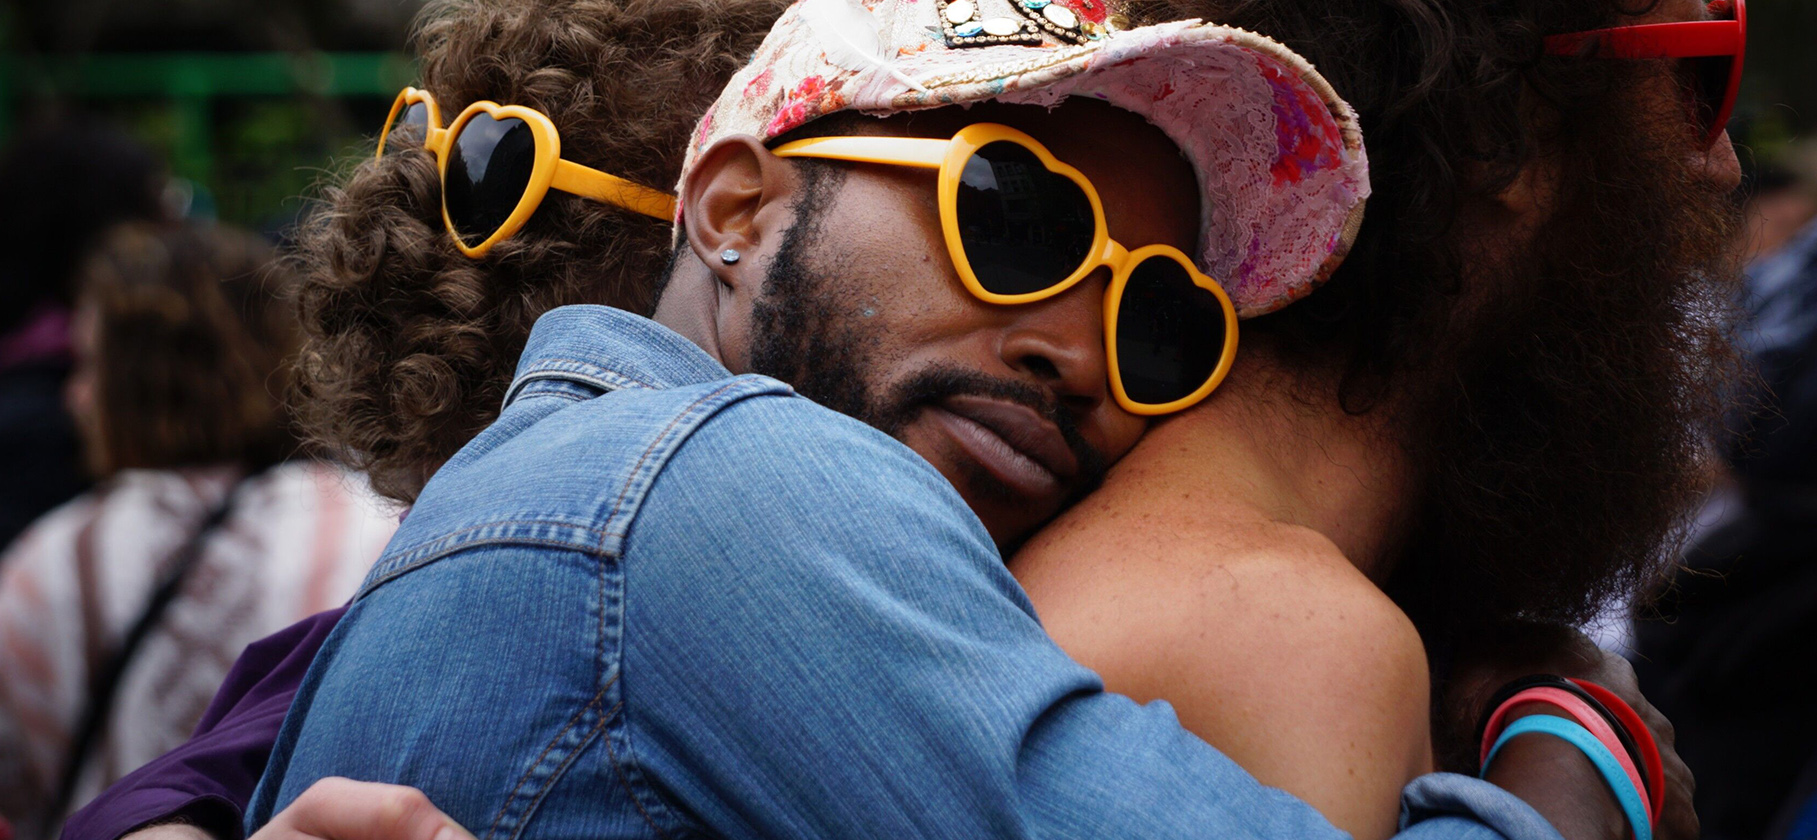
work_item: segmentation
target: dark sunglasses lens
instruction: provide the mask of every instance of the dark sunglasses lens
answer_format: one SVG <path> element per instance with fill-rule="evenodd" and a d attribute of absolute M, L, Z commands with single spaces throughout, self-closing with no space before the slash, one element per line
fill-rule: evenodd
<path fill-rule="evenodd" d="M 1118 307 L 1116 350 L 1121 381 L 1127 395 L 1136 403 L 1156 406 L 1188 397 L 1212 377 L 1222 356 L 1227 330 L 1223 309 L 1215 295 L 1196 285 L 1185 267 L 1171 258 L 1151 257 L 1133 269 Z"/>
<path fill-rule="evenodd" d="M 1710 56 L 1681 59 L 1681 66 L 1693 100 L 1694 116 L 1699 127 L 1706 131 L 1717 131 L 1716 121 L 1723 117 L 1735 62 L 1733 56 Z"/>
<path fill-rule="evenodd" d="M 444 203 L 450 219 L 460 239 L 469 246 L 475 246 L 487 239 L 502 226 L 523 198 L 535 166 L 536 139 L 528 124 L 517 118 L 496 119 L 482 112 L 469 120 L 453 141 L 444 179 Z"/>
<path fill-rule="evenodd" d="M 385 139 L 385 153 L 388 155 L 414 144 L 420 144 L 428 134 L 428 107 L 426 103 L 418 102 L 407 106 L 394 120 Z"/>
<path fill-rule="evenodd" d="M 982 146 L 965 164 L 955 206 L 963 252 L 980 284 L 990 292 L 1003 295 L 1020 295 L 1048 289 L 1066 279 L 1084 263 L 1095 234 L 1095 222 L 1088 196 L 1075 182 L 1048 170 L 1031 150 L 1014 143 L 999 141 Z"/>
<path fill-rule="evenodd" d="M 399 123 L 414 130 L 420 137 L 427 134 L 429 119 L 429 109 L 426 102 L 418 102 L 409 105 L 399 117 Z"/>

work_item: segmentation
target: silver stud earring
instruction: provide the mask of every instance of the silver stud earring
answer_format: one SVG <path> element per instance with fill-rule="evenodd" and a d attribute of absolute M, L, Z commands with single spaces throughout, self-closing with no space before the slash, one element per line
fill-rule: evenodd
<path fill-rule="evenodd" d="M 741 258 L 741 254 L 737 250 L 731 249 L 726 249 L 721 253 L 720 258 L 725 265 L 732 265 L 738 263 Z"/>

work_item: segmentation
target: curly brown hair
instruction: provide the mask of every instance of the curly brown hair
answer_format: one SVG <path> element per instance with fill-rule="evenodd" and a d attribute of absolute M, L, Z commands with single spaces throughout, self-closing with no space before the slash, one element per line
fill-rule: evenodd
<path fill-rule="evenodd" d="M 412 502 L 430 474 L 494 419 L 534 320 L 553 307 L 596 302 L 647 313 L 671 255 L 671 226 L 627 211 L 552 191 L 523 231 L 476 261 L 458 253 L 442 225 L 439 181 L 432 154 L 396 142 L 382 159 L 362 161 L 325 195 L 299 231 L 292 259 L 304 278 L 299 300 L 307 339 L 297 373 L 296 401 L 302 424 L 312 437 L 355 467 L 366 470 L 379 493 Z M 468 103 L 482 99 L 529 106 L 548 115 L 561 133 L 563 157 L 666 192 L 678 180 L 687 133 L 787 5 L 786 0 L 437 0 L 422 11 L 412 41 L 422 65 L 422 83 L 450 118 Z"/>
<path fill-rule="evenodd" d="M 270 245 L 250 233 L 222 227 L 175 227 L 133 222 L 108 232 L 78 272 L 80 316 L 93 340 L 79 354 L 77 374 L 91 383 L 92 403 L 82 422 L 87 459 L 93 472 L 104 477 L 125 469 L 156 469 L 234 463 L 254 472 L 297 453 L 297 441 L 282 405 L 289 365 L 299 342 L 290 295 L 294 279 L 274 263 Z"/>

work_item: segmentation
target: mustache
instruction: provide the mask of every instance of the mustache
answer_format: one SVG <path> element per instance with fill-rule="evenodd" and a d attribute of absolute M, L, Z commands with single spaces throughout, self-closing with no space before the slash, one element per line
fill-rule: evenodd
<path fill-rule="evenodd" d="M 1027 407 L 1054 424 L 1079 463 L 1079 482 L 1072 501 L 1082 498 L 1101 484 L 1110 466 L 1109 457 L 1086 441 L 1080 430 L 1078 419 L 1045 390 L 1020 380 L 989 376 L 978 371 L 943 365 L 935 365 L 917 372 L 891 388 L 887 400 L 885 431 L 901 429 L 924 407 L 957 396 L 975 396 L 1000 400 Z"/>

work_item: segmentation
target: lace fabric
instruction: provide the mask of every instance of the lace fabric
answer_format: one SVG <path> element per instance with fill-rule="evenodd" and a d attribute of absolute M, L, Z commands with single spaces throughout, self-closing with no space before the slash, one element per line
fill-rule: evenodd
<path fill-rule="evenodd" d="M 719 138 L 747 132 L 768 141 L 817 118 L 848 109 L 876 115 L 991 100 L 1053 106 L 1069 95 L 1099 98 L 1147 118 L 1178 144 L 1198 173 L 1204 207 L 1199 255 L 1201 269 L 1224 284 L 1243 318 L 1275 311 L 1313 291 L 1342 262 L 1356 234 L 1369 190 L 1367 157 L 1354 112 L 1304 59 L 1271 39 L 1248 31 L 1191 20 L 1113 32 L 1079 46 L 1048 39 L 1042 46 L 993 45 L 956 48 L 946 44 L 933 0 L 849 0 L 855 9 L 870 13 L 878 27 L 880 64 L 852 71 L 831 60 L 824 30 L 799 4 L 786 11 L 747 67 L 739 72 L 697 127 L 682 181 L 702 152 Z"/>

